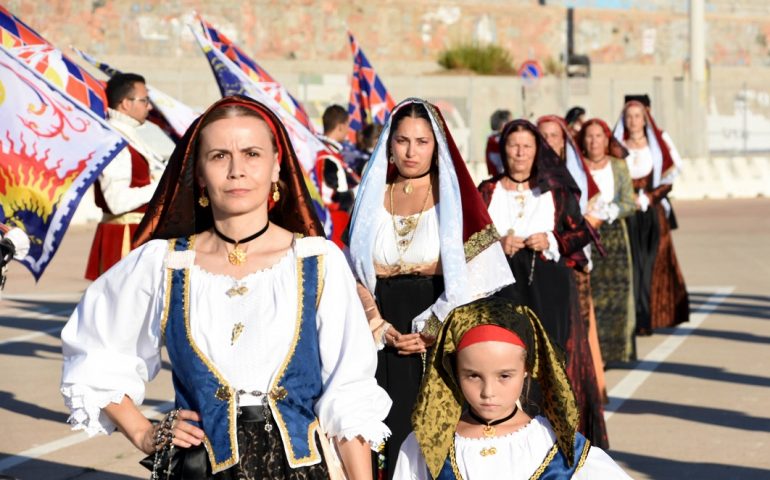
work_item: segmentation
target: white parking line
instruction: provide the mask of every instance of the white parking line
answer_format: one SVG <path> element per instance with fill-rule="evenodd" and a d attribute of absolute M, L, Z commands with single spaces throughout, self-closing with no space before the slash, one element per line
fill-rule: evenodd
<path fill-rule="evenodd" d="M 89 440 L 91 438 L 84 432 L 79 432 L 63 438 L 41 445 L 32 448 L 11 456 L 0 461 L 0 473 L 19 465 L 54 452 Z M 142 410 L 142 413 L 149 418 L 158 418 L 172 408 L 174 404 L 173 401 L 169 401 L 155 407 Z"/>
<path fill-rule="evenodd" d="M 699 327 L 702 323 L 734 290 L 735 286 L 692 288 L 689 291 L 712 292 L 711 296 L 695 311 L 691 313 L 689 323 L 678 326 L 667 339 L 646 355 L 639 363 L 636 368 L 628 373 L 609 393 L 611 400 L 605 409 L 605 419 L 609 419 L 620 407 L 625 401 L 631 397 L 657 367 L 686 340 L 690 333 Z M 0 461 L 0 472 L 51 453 L 86 441 L 90 438 L 82 431 L 63 438 L 41 445 L 32 448 L 11 456 Z M 158 418 L 173 407 L 173 402 L 169 401 L 153 408 L 149 408 L 142 411 L 149 418 Z M 62 328 L 57 327 L 52 329 L 2 341 L 1 345 L 36 337 Z M 65 310 L 60 310 L 49 314 L 39 314 L 25 315 L 42 318 L 68 312 Z"/>
<path fill-rule="evenodd" d="M 627 399 L 631 398 L 634 393 L 647 379 L 653 371 L 685 341 L 690 334 L 699 327 L 702 323 L 734 290 L 734 286 L 690 288 L 690 292 L 712 292 L 711 296 L 691 314 L 689 322 L 677 326 L 668 338 L 641 359 L 636 367 L 632 370 L 613 388 L 609 392 L 610 402 L 606 405 L 604 416 L 606 421 L 616 412 Z"/>

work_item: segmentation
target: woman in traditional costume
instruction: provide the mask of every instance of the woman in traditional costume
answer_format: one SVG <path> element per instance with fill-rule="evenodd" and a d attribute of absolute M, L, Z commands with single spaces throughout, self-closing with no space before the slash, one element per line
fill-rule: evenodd
<path fill-rule="evenodd" d="M 670 327 L 689 320 L 689 300 L 684 280 L 674 250 L 671 229 L 677 226 L 668 198 L 681 161 L 669 135 L 658 128 L 651 115 L 648 107 L 635 99 L 626 104 L 612 134 L 628 148 L 629 155 L 626 159 L 636 195 L 637 212 L 627 219 L 633 263 L 633 278 L 636 309 L 636 329 L 638 334 L 650 335 L 655 328 Z"/>
<path fill-rule="evenodd" d="M 521 119 L 508 123 L 501 136 L 501 154 L 504 161 L 505 173 L 481 183 L 479 189 L 497 229 L 504 234 L 501 242 L 516 283 L 500 292 L 515 304 L 528 306 L 537 314 L 554 342 L 566 351 L 568 372 L 581 409 L 581 431 L 596 444 L 606 448 L 607 442 L 601 396 L 588 340 L 587 327 L 580 315 L 576 285 L 572 270 L 578 257 L 583 265 L 587 261 L 581 252 L 592 238 L 591 231 L 584 220 L 575 194 L 577 188 L 570 174 L 533 124 L 526 120 Z"/>
<path fill-rule="evenodd" d="M 321 236 L 323 231 L 313 211 L 297 158 L 283 124 L 266 106 L 245 97 L 227 97 L 214 104 L 188 130 L 173 155 L 136 237 L 139 247 L 90 286 L 62 332 L 64 364 L 61 390 L 72 413 L 70 423 L 92 435 L 119 429 L 138 449 L 150 455 L 154 478 L 215 479 L 322 479 L 340 471 L 333 452 L 336 445 L 349 478 L 371 478 L 370 446 L 379 445 L 389 433 L 383 422 L 391 402 L 375 381 L 376 353 L 344 254 Z M 165 345 L 171 362 L 176 406 L 156 427 L 139 410 L 145 395 L 145 385 L 161 368 L 161 345 Z"/>
<path fill-rule="evenodd" d="M 391 479 L 399 446 L 411 430 L 410 417 L 422 377 L 425 353 L 432 344 L 443 320 L 454 307 L 491 294 L 514 281 L 499 243 L 499 237 L 441 114 L 435 106 L 423 100 L 407 98 L 394 109 L 366 168 L 358 192 L 349 232 L 349 255 L 374 340 L 380 350 L 378 357 L 377 380 L 393 399 L 393 407 L 386 421 L 393 434 L 377 459 L 379 475 Z"/>
<path fill-rule="evenodd" d="M 634 213 L 635 209 L 632 183 L 625 160 L 611 156 L 610 143 L 617 143 L 605 122 L 599 119 L 591 119 L 584 123 L 577 139 L 579 147 L 584 153 L 590 173 L 600 192 L 600 198 L 586 215 L 587 220 L 597 225 L 606 252 L 605 256 L 593 257 L 593 268 L 591 272 L 592 290 L 602 355 L 604 363 L 625 362 L 636 359 L 634 335 L 635 319 L 631 271 L 631 257 L 626 225 L 623 220 Z"/>
<path fill-rule="evenodd" d="M 581 212 L 585 217 L 589 206 L 594 204 L 598 198 L 599 191 L 590 174 L 580 150 L 576 146 L 565 122 L 560 117 L 553 115 L 546 115 L 538 119 L 537 124 L 538 129 L 548 144 L 560 158 L 562 163 L 566 167 L 580 191 L 575 193 L 579 196 L 579 201 Z M 574 264 L 573 272 L 576 284 L 580 311 L 580 315 L 587 327 L 589 344 L 596 373 L 597 384 L 606 404 L 606 383 L 593 303 L 591 288 L 591 274 L 593 253 L 592 245 L 588 243 L 578 255 L 569 262 Z M 596 239 L 599 235 L 595 235 L 594 240 L 597 246 L 602 247 Z M 588 225 L 593 230 L 594 226 L 587 217 Z M 603 253 L 600 247 L 597 253 Z"/>
<path fill-rule="evenodd" d="M 545 478 L 564 479 L 630 479 L 608 455 L 578 432 L 579 412 L 565 369 L 562 351 L 555 347 L 535 314 L 526 307 L 514 306 L 504 299 L 493 298 L 481 300 L 455 309 L 448 318 L 430 355 L 425 381 L 422 386 L 413 418 L 414 431 L 402 445 L 396 469 L 396 480 L 461 479 L 469 480 L 498 478 L 515 479 Z M 534 380 L 543 392 L 543 414 L 531 418 L 520 406 L 525 403 L 529 386 Z"/>

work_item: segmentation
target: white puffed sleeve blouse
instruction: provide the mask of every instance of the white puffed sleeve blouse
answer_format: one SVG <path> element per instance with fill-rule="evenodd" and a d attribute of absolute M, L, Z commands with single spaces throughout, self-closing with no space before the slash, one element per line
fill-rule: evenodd
<path fill-rule="evenodd" d="M 378 445 L 390 434 L 383 422 L 390 408 L 391 400 L 375 381 L 376 352 L 356 290 L 355 282 L 342 252 L 331 242 L 319 237 L 297 238 L 282 259 L 270 268 L 251 273 L 240 279 L 210 273 L 195 265 L 193 251 L 171 257 L 167 240 L 153 240 L 133 251 L 89 287 L 62 332 L 64 362 L 61 391 L 72 413 L 69 420 L 76 430 L 86 430 L 89 434 L 110 433 L 115 427 L 101 410 L 111 402 L 120 402 L 125 394 L 138 406 L 144 401 L 145 384 L 156 376 L 161 367 L 161 321 L 166 285 L 166 267 L 190 269 L 190 322 L 193 340 L 235 390 L 267 391 L 289 351 L 294 332 L 298 303 L 297 260 L 305 256 L 324 255 L 324 282 L 316 322 L 320 346 L 323 392 L 315 405 L 315 412 L 328 435 L 349 439 L 360 435 L 372 445 Z M 240 399 L 240 405 L 258 404 L 260 399 L 246 396 Z M 242 323 L 241 334 L 233 342 L 233 326 Z"/>

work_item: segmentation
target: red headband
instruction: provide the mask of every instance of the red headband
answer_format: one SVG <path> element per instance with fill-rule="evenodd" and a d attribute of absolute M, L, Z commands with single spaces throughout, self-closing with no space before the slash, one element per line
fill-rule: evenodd
<path fill-rule="evenodd" d="M 469 346 L 477 343 L 493 341 L 508 343 L 520 346 L 526 350 L 526 346 L 519 336 L 513 332 L 497 325 L 486 324 L 470 328 L 462 338 L 457 348 L 457 352 Z"/>

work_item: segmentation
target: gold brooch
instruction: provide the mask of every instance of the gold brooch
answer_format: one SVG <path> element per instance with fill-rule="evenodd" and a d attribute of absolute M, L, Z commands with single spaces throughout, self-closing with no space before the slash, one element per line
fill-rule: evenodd
<path fill-rule="evenodd" d="M 220 386 L 217 390 L 215 394 L 215 397 L 221 401 L 228 401 L 231 397 L 232 395 L 230 390 L 229 387 L 224 386 Z"/>
<path fill-rule="evenodd" d="M 284 386 L 280 386 L 275 388 L 268 394 L 274 401 L 284 400 L 283 399 L 287 397 L 288 393 Z"/>
<path fill-rule="evenodd" d="M 233 328 L 231 334 L 231 347 L 236 342 L 242 333 L 245 327 L 243 323 L 239 322 L 233 326 Z"/>
<path fill-rule="evenodd" d="M 494 455 L 497 453 L 497 452 L 495 447 L 491 447 L 489 448 L 484 448 L 483 447 L 479 454 L 483 457 Z"/>
<path fill-rule="evenodd" d="M 242 285 L 236 285 L 229 289 L 225 292 L 227 296 L 232 298 L 232 297 L 240 295 L 244 295 L 248 292 L 248 288 Z"/>

